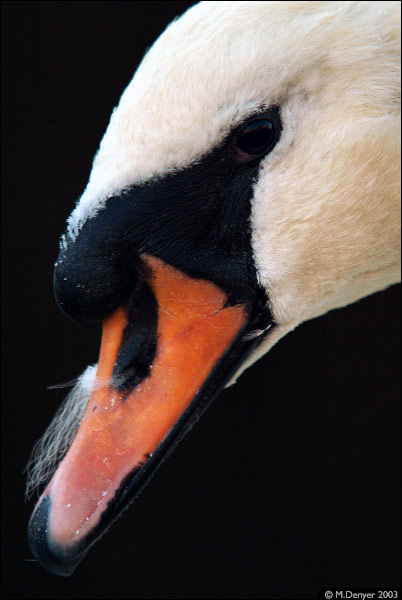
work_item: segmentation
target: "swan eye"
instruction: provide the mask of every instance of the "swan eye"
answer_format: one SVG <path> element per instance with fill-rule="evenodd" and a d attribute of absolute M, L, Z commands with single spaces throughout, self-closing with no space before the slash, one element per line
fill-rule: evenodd
<path fill-rule="evenodd" d="M 274 145 L 278 138 L 278 133 L 274 121 L 267 118 L 258 118 L 246 123 L 237 135 L 235 157 L 236 162 L 243 162 L 260 157 L 269 151 Z"/>

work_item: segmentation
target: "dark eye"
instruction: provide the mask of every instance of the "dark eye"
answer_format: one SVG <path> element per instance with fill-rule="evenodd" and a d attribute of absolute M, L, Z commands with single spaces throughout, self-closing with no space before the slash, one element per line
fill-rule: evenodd
<path fill-rule="evenodd" d="M 245 124 L 242 129 L 238 132 L 236 142 L 236 149 L 235 158 L 236 162 L 244 162 L 261 156 L 268 152 L 273 147 L 277 140 L 279 132 L 273 119 L 263 118 L 257 118 Z"/>

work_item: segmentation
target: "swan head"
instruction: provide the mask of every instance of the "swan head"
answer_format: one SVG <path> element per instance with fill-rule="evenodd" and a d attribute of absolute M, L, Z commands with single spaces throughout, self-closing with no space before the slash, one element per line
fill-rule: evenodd
<path fill-rule="evenodd" d="M 104 332 L 96 378 L 84 376 L 72 405 L 81 397 L 80 427 L 70 448 L 41 497 L 30 523 L 30 544 L 42 565 L 57 574 L 70 574 L 86 552 L 144 484 L 147 478 L 218 392 L 298 324 L 391 285 L 400 279 L 399 160 L 400 137 L 399 38 L 399 2 L 201 2 L 171 24 L 147 53 L 114 112 L 95 158 L 87 187 L 68 220 L 55 270 L 55 296 L 63 312 L 80 321 L 103 320 Z M 46 451 L 54 456 L 53 440 L 59 437 L 59 420 L 38 464 L 46 463 Z"/>

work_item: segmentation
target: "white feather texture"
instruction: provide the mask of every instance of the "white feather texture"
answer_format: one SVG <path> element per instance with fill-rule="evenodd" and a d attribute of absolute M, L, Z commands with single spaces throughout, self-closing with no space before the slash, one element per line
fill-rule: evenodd
<path fill-rule="evenodd" d="M 110 123 L 95 160 L 89 183 L 76 209 L 69 220 L 69 234 L 74 237 L 84 222 L 102 208 L 106 199 L 125 187 L 185 166 L 203 155 L 219 142 L 233 125 L 262 104 L 280 103 L 287 116 L 287 134 L 281 147 L 283 152 L 296 135 L 300 116 L 311 113 L 315 106 L 310 97 L 318 98 L 322 108 L 332 99 L 325 112 L 330 113 L 335 99 L 348 101 L 342 106 L 346 117 L 373 117 L 394 111 L 398 92 L 398 55 L 396 43 L 398 2 L 201 2 L 169 26 L 148 52 L 112 115 Z M 390 78 L 393 69 L 396 77 Z M 278 158 L 279 149 L 273 154 Z"/>
<path fill-rule="evenodd" d="M 94 217 L 104 206 L 107 199 L 127 187 L 187 167 L 215 147 L 235 125 L 261 106 L 280 105 L 283 129 L 279 143 L 263 161 L 254 190 L 251 219 L 254 259 L 260 283 L 265 287 L 276 324 L 255 353 L 243 365 L 237 376 L 286 334 L 303 321 L 349 303 L 400 280 L 400 2 L 201 2 L 170 25 L 148 52 L 113 113 L 93 165 L 89 183 L 68 221 L 67 236 L 62 238 L 62 245 L 72 243 L 86 220 Z M 68 449 L 76 433 L 94 385 L 103 386 L 109 382 L 95 382 L 95 367 L 86 369 L 34 451 L 28 470 L 27 495 L 49 478 Z"/>
<path fill-rule="evenodd" d="M 216 146 L 236 123 L 261 106 L 280 105 L 283 130 L 279 143 L 263 161 L 252 199 L 252 243 L 258 276 L 267 293 L 277 325 L 242 370 L 267 351 L 276 341 L 303 321 L 349 303 L 400 280 L 400 2 L 246 2 L 201 2 L 171 24 L 150 49 L 113 113 L 93 165 L 89 183 L 68 222 L 68 234 L 62 243 L 72 242 L 84 223 L 104 207 L 107 198 L 126 187 L 188 166 Z"/>

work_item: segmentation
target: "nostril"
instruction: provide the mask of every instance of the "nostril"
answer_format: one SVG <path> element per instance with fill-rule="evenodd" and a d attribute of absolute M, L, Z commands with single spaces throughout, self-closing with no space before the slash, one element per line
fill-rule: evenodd
<path fill-rule="evenodd" d="M 155 296 L 150 286 L 142 280 L 131 294 L 127 307 L 127 324 L 124 330 L 122 341 L 114 368 L 113 375 L 121 382 L 119 387 L 125 391 L 130 391 L 149 375 L 151 366 L 155 356 L 157 344 L 158 306 Z"/>

